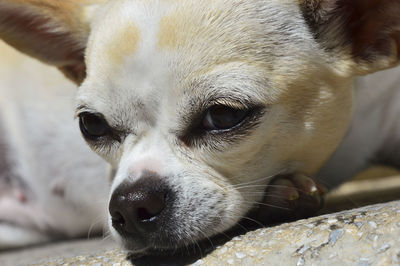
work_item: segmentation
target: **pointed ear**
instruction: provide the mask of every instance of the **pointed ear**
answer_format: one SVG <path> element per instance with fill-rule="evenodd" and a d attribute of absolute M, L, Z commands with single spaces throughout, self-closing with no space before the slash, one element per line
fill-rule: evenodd
<path fill-rule="evenodd" d="M 400 0 L 299 0 L 305 18 L 315 37 L 327 51 L 331 51 L 336 56 L 347 57 L 353 69 L 353 74 L 365 74 L 395 66 L 400 63 Z"/>
<path fill-rule="evenodd" d="M 69 78 L 79 85 L 82 82 L 86 73 L 86 69 L 84 61 L 84 52 L 90 29 L 90 12 L 94 7 L 95 1 L 89 0 L 0 0 L 0 38 L 17 49 L 46 63 L 56 66 Z"/>

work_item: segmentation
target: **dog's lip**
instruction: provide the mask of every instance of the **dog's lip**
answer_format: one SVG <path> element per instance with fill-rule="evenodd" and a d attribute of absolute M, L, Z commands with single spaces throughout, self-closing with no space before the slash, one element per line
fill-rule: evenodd
<path fill-rule="evenodd" d="M 186 254 L 190 246 L 197 247 L 192 250 L 197 249 L 199 244 L 203 242 L 209 243 L 209 240 L 203 239 L 196 241 L 191 241 L 183 239 L 180 241 L 170 242 L 168 243 L 164 242 L 164 245 L 162 242 L 146 241 L 142 239 L 124 238 L 122 244 L 125 249 L 131 257 L 135 258 L 139 258 L 147 256 L 164 257 L 169 257 L 174 254 Z"/>
<path fill-rule="evenodd" d="M 147 247 L 144 247 L 146 248 L 134 249 L 128 249 L 128 255 L 134 257 L 134 258 L 138 258 L 148 255 L 148 250 L 151 248 Z"/>
<path fill-rule="evenodd" d="M 128 255 L 130 258 L 137 259 L 148 256 L 157 257 L 169 257 L 180 252 L 181 249 L 183 254 L 184 249 L 183 246 L 169 247 L 157 247 L 149 245 L 150 246 L 135 248 L 129 248 L 125 246 L 126 250 L 127 248 Z"/>
<path fill-rule="evenodd" d="M 157 243 L 153 241 L 147 241 L 141 238 L 142 237 L 135 238 L 129 237 L 125 238 L 123 238 L 123 245 L 124 247 L 129 253 L 137 255 L 138 257 L 148 255 L 164 255 L 168 254 L 172 251 L 178 249 L 182 246 L 185 244 L 180 245 L 178 242 L 174 245 L 162 245 L 162 243 Z"/>
<path fill-rule="evenodd" d="M 139 259 L 149 257 L 149 258 L 167 259 L 183 257 L 192 256 L 197 256 L 202 254 L 210 250 L 210 248 L 213 249 L 213 246 L 207 247 L 209 248 L 203 247 L 201 248 L 200 242 L 198 243 L 192 243 L 188 245 L 181 245 L 166 247 L 160 247 L 148 246 L 143 248 L 133 249 L 127 249 L 128 258 L 133 259 Z M 197 248 L 189 248 L 192 246 Z M 198 250 L 200 247 L 201 251 Z"/>

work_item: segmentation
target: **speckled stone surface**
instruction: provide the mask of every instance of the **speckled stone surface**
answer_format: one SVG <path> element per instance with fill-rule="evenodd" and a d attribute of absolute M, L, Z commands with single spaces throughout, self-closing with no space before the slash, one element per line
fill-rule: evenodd
<path fill-rule="evenodd" d="M 193 265 L 326 265 L 357 265 L 361 266 L 374 265 L 400 265 L 400 201 L 389 202 L 389 203 L 374 205 L 352 210 L 320 216 L 268 228 L 262 228 L 234 238 L 223 245 L 219 246 L 205 257 L 197 260 Z M 126 259 L 125 251 L 114 250 L 100 254 L 88 256 L 81 256 L 69 259 L 56 259 L 38 264 L 57 265 L 132 265 Z"/>
<path fill-rule="evenodd" d="M 260 229 L 249 233 L 244 236 L 236 238 L 222 246 L 205 258 L 196 262 L 196 264 L 219 265 L 249 265 L 256 264 L 261 265 L 312 265 L 399 265 L 400 259 L 400 202 L 393 202 L 384 204 L 375 205 L 358 209 L 321 216 L 286 224 L 271 228 Z"/>

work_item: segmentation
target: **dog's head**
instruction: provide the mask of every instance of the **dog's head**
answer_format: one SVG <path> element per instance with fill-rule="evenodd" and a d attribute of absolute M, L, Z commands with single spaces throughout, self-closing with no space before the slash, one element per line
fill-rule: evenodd
<path fill-rule="evenodd" d="M 335 149 L 347 129 L 352 107 L 352 77 L 393 66 L 398 63 L 400 47 L 400 4 L 396 1 L 287 0 L 257 1 L 233 0 L 191 1 L 89 1 L 7 0 L 0 4 L 0 36 L 21 50 L 57 66 L 80 85 L 77 100 L 77 115 L 83 135 L 91 147 L 117 170 L 112 187 L 110 201 L 110 229 L 130 250 L 139 251 L 150 248 L 167 249 L 189 244 L 228 229 L 234 225 L 253 208 L 255 202 L 260 201 L 269 182 L 277 174 L 299 172 L 310 175 L 316 172 Z"/>

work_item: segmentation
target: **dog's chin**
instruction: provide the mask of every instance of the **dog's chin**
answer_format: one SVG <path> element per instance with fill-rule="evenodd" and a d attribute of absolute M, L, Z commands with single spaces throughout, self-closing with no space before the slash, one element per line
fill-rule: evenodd
<path fill-rule="evenodd" d="M 148 241 L 141 239 L 130 237 L 129 238 L 125 238 L 122 240 L 122 244 L 124 248 L 125 249 L 132 254 L 134 254 L 138 256 L 148 255 L 159 254 L 165 253 L 171 250 L 179 248 L 179 243 L 173 243 L 172 241 L 169 243 L 164 243 L 166 242 L 161 240 L 159 241 Z"/>
<path fill-rule="evenodd" d="M 143 239 L 135 237 L 123 238 L 119 237 L 123 247 L 129 254 L 128 258 L 132 260 L 150 258 L 158 258 L 162 260 L 167 260 L 172 257 L 176 258 L 183 257 L 191 257 L 202 256 L 212 251 L 215 247 L 223 244 L 228 241 L 233 237 L 245 233 L 249 230 L 252 230 L 261 226 L 261 223 L 255 220 L 241 219 L 239 222 L 231 226 L 220 232 L 216 232 L 209 236 L 202 235 L 197 238 L 192 237 L 179 239 L 177 238 L 163 238 L 151 239 L 153 238 Z M 249 215 L 259 208 L 253 208 L 248 213 Z"/>
<path fill-rule="evenodd" d="M 139 235 L 132 235 L 125 237 L 118 234 L 118 236 L 114 237 L 123 247 L 129 254 L 135 258 L 146 256 L 156 256 L 160 257 L 165 256 L 169 256 L 172 254 L 188 253 L 188 249 L 190 253 L 198 251 L 203 252 L 209 249 L 208 244 L 214 245 L 214 241 L 219 241 L 218 236 L 235 226 L 234 224 L 228 228 L 224 228 L 221 230 L 216 230 L 212 232 L 212 229 L 208 230 L 209 234 L 198 233 L 191 235 L 183 233 L 183 230 L 177 231 L 173 230 L 161 232 L 160 231 Z M 226 241 L 226 234 L 224 234 L 224 238 Z M 202 246 L 201 250 L 198 249 Z M 219 227 L 216 224 L 215 227 Z M 204 231 L 208 231 L 205 228 Z"/>
<path fill-rule="evenodd" d="M 172 254 L 176 254 L 181 252 L 179 251 L 187 250 L 188 247 L 196 245 L 196 241 L 187 241 L 183 240 L 169 241 L 157 240 L 159 241 L 146 241 L 142 239 L 133 238 L 129 237 L 131 238 L 126 238 L 122 239 L 122 244 L 125 250 L 127 250 L 131 258 L 138 258 L 146 256 L 169 256 Z"/>

